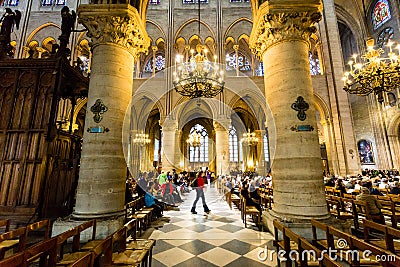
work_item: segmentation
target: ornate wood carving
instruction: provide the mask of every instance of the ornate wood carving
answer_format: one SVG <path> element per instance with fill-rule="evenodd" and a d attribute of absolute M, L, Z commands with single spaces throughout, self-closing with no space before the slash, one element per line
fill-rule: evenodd
<path fill-rule="evenodd" d="M 63 59 L 24 59 L 22 60 L 14 60 L 0 61 L 0 111 L 2 118 L 0 126 L 0 218 L 6 216 L 17 222 L 23 223 L 38 217 L 55 217 L 68 215 L 72 209 L 71 194 L 75 190 L 77 178 L 77 168 L 80 156 L 80 148 L 81 137 L 62 131 L 57 131 L 55 121 L 59 100 L 63 98 L 75 98 L 87 95 L 88 80 L 77 72 Z"/>

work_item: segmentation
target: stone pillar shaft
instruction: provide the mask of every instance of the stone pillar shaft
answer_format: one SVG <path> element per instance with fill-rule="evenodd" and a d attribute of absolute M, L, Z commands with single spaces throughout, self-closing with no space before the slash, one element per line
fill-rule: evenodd
<path fill-rule="evenodd" d="M 85 132 L 83 139 L 82 155 L 75 210 L 73 214 L 74 218 L 88 219 L 101 217 L 105 218 L 122 214 L 124 203 L 125 182 L 127 167 L 122 148 L 122 130 L 125 115 L 132 93 L 134 59 L 141 52 L 145 52 L 144 48 L 149 46 L 149 39 L 145 31 L 144 26 L 136 9 L 127 4 L 115 5 L 80 5 L 78 12 L 79 21 L 88 29 L 88 36 L 92 38 L 93 46 L 93 54 L 88 99 L 88 111 L 85 123 L 86 127 L 102 126 L 110 131 L 103 133 L 95 133 Z M 94 120 L 91 108 L 99 98 L 108 109 L 101 114 L 102 120 Z"/>
<path fill-rule="evenodd" d="M 275 135 L 273 139 L 276 143 L 274 158 L 272 164 L 272 171 L 274 194 L 274 205 L 271 215 L 285 221 L 294 222 L 306 221 L 312 218 L 324 219 L 329 217 L 326 205 L 316 121 L 316 114 L 313 102 L 313 91 L 310 73 L 308 56 L 309 46 L 308 38 L 315 30 L 314 24 L 321 19 L 321 5 L 320 1 L 313 0 L 308 3 L 301 2 L 271 0 L 260 9 L 254 25 L 250 42 L 253 49 L 262 58 L 264 65 L 264 76 L 266 99 L 273 115 L 273 122 L 267 122 L 267 126 L 275 124 Z M 294 131 L 297 125 L 309 126 L 312 131 Z M 302 97 L 307 104 L 300 105 L 299 97 Z"/>
<path fill-rule="evenodd" d="M 228 130 L 222 127 L 217 127 L 215 128 L 216 140 L 216 174 L 220 175 L 221 174 L 229 174 L 229 142 L 229 135 Z"/>

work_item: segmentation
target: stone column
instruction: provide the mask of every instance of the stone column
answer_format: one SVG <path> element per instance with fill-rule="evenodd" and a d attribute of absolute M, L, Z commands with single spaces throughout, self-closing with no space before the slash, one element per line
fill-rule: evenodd
<path fill-rule="evenodd" d="M 264 140 L 265 130 L 256 130 L 255 132 L 257 137 L 259 141 L 257 145 L 256 152 L 257 150 L 257 167 L 256 172 L 261 176 L 266 175 L 267 169 L 266 171 L 266 166 L 264 148 Z"/>
<path fill-rule="evenodd" d="M 223 121 L 216 121 L 214 122 L 214 126 L 216 141 L 216 175 L 227 174 L 229 174 L 229 130 L 230 120 L 227 120 Z"/>
<path fill-rule="evenodd" d="M 135 8 L 127 4 L 88 4 L 79 6 L 78 13 L 79 20 L 88 30 L 87 34 L 91 39 L 93 56 L 88 98 L 88 111 L 85 123 L 86 128 L 101 126 L 110 131 L 102 133 L 84 132 L 82 154 L 75 210 L 72 217 L 78 219 L 105 218 L 123 214 L 124 204 L 125 181 L 127 169 L 122 146 L 122 129 L 125 115 L 132 93 L 133 73 L 134 61 L 140 52 L 146 52 L 150 40 L 145 30 L 145 24 Z"/>
<path fill-rule="evenodd" d="M 172 168 L 179 169 L 179 161 L 181 159 L 176 157 L 177 153 L 175 152 L 180 149 L 177 144 L 178 134 L 179 134 L 176 121 L 166 120 L 162 126 L 162 149 L 161 153 L 162 161 L 162 169 L 166 172 L 172 170 Z"/>
<path fill-rule="evenodd" d="M 266 98 L 273 115 L 274 122 L 267 122 L 267 126 L 275 124 L 276 130 L 275 137 L 270 139 L 276 141 L 275 155 L 271 166 L 272 171 L 274 194 L 274 206 L 267 221 L 270 229 L 274 218 L 289 223 L 293 223 L 293 228 L 297 222 L 299 227 L 303 227 L 311 219 L 325 219 L 330 217 L 326 206 L 319 144 L 318 139 L 315 108 L 313 104 L 313 90 L 310 73 L 308 56 L 310 35 L 317 30 L 314 26 L 321 18 L 322 5 L 319 0 L 300 1 L 286 0 L 271 0 L 263 4 L 255 15 L 252 33 L 250 39 L 251 48 L 263 60 L 265 73 L 264 77 Z M 296 131 L 296 126 L 310 127 L 310 131 Z"/>

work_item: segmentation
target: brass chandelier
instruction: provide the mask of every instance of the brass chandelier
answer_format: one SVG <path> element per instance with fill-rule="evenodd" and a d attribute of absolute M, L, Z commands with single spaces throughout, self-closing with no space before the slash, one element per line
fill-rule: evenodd
<path fill-rule="evenodd" d="M 133 138 L 133 143 L 143 147 L 143 146 L 147 146 L 146 145 L 151 143 L 151 139 L 150 139 L 148 134 L 142 133 L 137 133 L 135 136 L 134 140 Z"/>
<path fill-rule="evenodd" d="M 224 74 L 223 70 L 219 68 L 216 55 L 214 58 L 214 62 L 210 61 L 207 56 L 207 51 L 204 46 L 200 44 L 200 0 L 198 0 L 198 29 L 199 43 L 196 47 L 196 50 L 191 50 L 191 57 L 188 56 L 185 62 L 183 55 L 177 55 L 176 59 L 173 83 L 176 91 L 182 95 L 191 98 L 196 98 L 203 97 L 210 98 L 214 97 L 223 91 L 224 85 Z"/>
<path fill-rule="evenodd" d="M 350 71 L 345 72 L 343 80 L 344 80 L 344 90 L 349 93 L 364 96 L 374 93 L 376 94 L 380 103 L 384 102 L 383 92 L 389 92 L 395 90 L 400 84 L 400 67 L 399 63 L 400 59 L 400 55 L 393 52 L 392 50 L 393 42 L 389 41 L 387 45 L 389 48 L 389 52 L 387 53 L 387 57 L 380 57 L 385 53 L 382 48 L 374 49 L 374 40 L 370 38 L 367 42 L 367 51 L 359 60 L 357 55 L 353 55 L 353 60 L 349 60 Z M 396 50 L 397 48 L 400 54 L 400 45 L 397 45 Z"/>
<path fill-rule="evenodd" d="M 202 138 L 201 134 L 196 131 L 195 131 L 191 133 L 186 141 L 190 146 L 195 147 L 200 147 L 202 143 L 201 140 L 201 136 Z"/>
<path fill-rule="evenodd" d="M 254 132 L 250 132 L 250 128 L 248 131 L 248 132 L 243 134 L 243 139 L 242 137 L 241 141 L 243 144 L 247 144 L 249 146 L 255 146 L 257 145 L 259 140 Z"/>
<path fill-rule="evenodd" d="M 389 40 L 387 44 L 389 51 L 386 56 L 384 56 L 385 52 L 382 48 L 374 49 L 374 40 L 369 36 L 366 42 L 367 48 L 367 52 L 358 59 L 358 55 L 353 55 L 353 59 L 348 62 L 350 69 L 347 73 L 346 71 L 343 78 L 344 84 L 344 90 L 349 93 L 364 96 L 374 93 L 377 97 L 378 102 L 382 103 L 384 100 L 383 93 L 392 91 L 399 87 L 400 83 L 400 68 L 399 64 L 400 58 L 400 44 L 396 48 L 399 52 L 397 55 L 392 51 L 393 42 Z M 365 28 L 368 29 L 367 20 L 367 14 L 364 0 L 362 2 L 363 7 Z"/>

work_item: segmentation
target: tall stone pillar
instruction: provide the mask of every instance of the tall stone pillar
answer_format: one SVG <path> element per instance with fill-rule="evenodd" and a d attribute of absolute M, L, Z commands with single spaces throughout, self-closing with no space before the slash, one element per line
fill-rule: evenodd
<path fill-rule="evenodd" d="M 162 150 L 161 154 L 162 160 L 162 169 L 166 172 L 170 171 L 175 168 L 175 169 L 179 169 L 180 158 L 176 156 L 178 155 L 177 151 L 179 151 L 179 147 L 178 143 L 179 133 L 177 126 L 176 121 L 166 120 L 162 126 Z"/>
<path fill-rule="evenodd" d="M 325 219 L 330 217 L 326 205 L 316 121 L 316 114 L 313 102 L 313 90 L 310 73 L 308 56 L 310 35 L 317 30 L 314 26 L 321 18 L 322 6 L 320 0 L 299 1 L 289 0 L 271 0 L 263 4 L 255 15 L 254 24 L 250 40 L 250 44 L 254 52 L 263 60 L 265 89 L 266 99 L 273 115 L 274 122 L 267 122 L 267 126 L 275 124 L 276 130 L 275 136 L 270 138 L 276 142 L 275 153 L 271 168 L 272 172 L 274 195 L 274 206 L 268 217 L 268 227 L 272 230 L 272 220 L 276 218 L 290 224 L 294 228 L 308 227 L 309 219 Z"/>
<path fill-rule="evenodd" d="M 122 146 L 122 130 L 125 114 L 132 95 L 133 71 L 135 58 L 141 52 L 145 52 L 150 44 L 150 40 L 145 30 L 145 24 L 135 8 L 127 4 L 88 4 L 79 6 L 78 12 L 79 22 L 83 24 L 88 30 L 87 36 L 91 37 L 93 54 L 88 99 L 88 111 L 85 123 L 86 128 L 101 126 L 110 130 L 108 132 L 100 133 L 84 132 L 82 154 L 75 210 L 72 218 L 80 219 L 103 218 L 117 216 L 122 214 L 124 206 L 125 181 L 127 169 Z"/>
<path fill-rule="evenodd" d="M 255 132 L 257 137 L 259 141 L 257 145 L 257 150 L 256 148 L 257 156 L 257 166 L 256 171 L 260 176 L 264 176 L 267 174 L 265 157 L 264 148 L 264 140 L 265 130 L 256 130 Z"/>
<path fill-rule="evenodd" d="M 229 149 L 229 130 L 230 120 L 227 120 L 223 121 L 215 121 L 214 124 L 214 128 L 216 136 L 216 171 L 216 175 L 222 175 L 229 174 L 230 170 L 229 169 L 229 158 L 230 154 Z"/>

